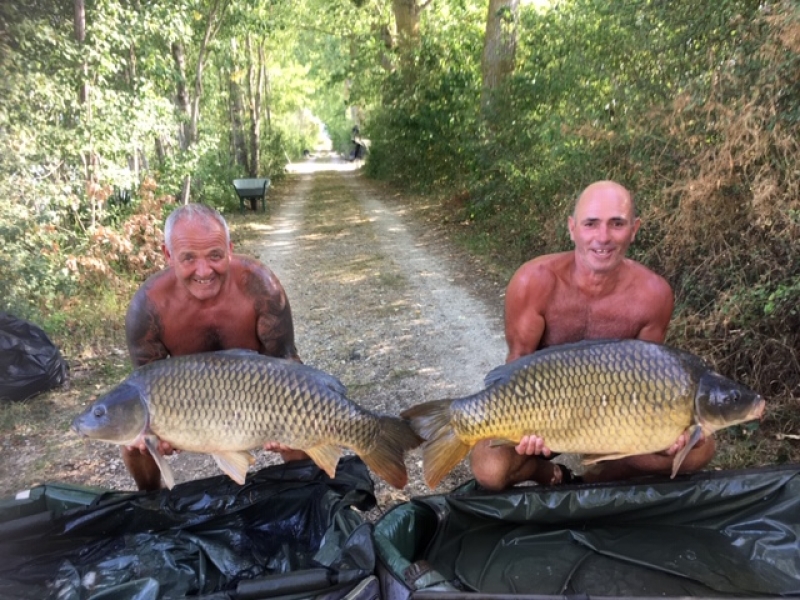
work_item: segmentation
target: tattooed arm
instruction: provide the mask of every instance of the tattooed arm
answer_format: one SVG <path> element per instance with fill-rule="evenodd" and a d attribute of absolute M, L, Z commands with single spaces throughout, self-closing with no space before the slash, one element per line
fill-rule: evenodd
<path fill-rule="evenodd" d="M 256 332 L 261 348 L 260 352 L 266 355 L 289 359 L 302 362 L 295 346 L 293 322 L 291 308 L 283 286 L 273 272 L 259 262 L 243 259 L 246 274 L 244 286 L 246 292 L 253 300 L 256 313 Z"/>
<path fill-rule="evenodd" d="M 127 311 L 125 323 L 127 344 L 130 357 L 135 368 L 156 360 L 165 359 L 168 355 L 168 351 L 161 341 L 162 325 L 160 317 L 154 304 L 147 296 L 147 291 L 150 287 L 150 281 L 143 285 L 134 296 Z"/>

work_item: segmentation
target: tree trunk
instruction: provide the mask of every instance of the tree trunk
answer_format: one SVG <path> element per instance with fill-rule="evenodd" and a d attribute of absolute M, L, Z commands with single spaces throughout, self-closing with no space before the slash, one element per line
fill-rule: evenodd
<path fill-rule="evenodd" d="M 490 0 L 485 35 L 485 39 L 482 60 L 482 83 L 481 106 L 487 116 L 491 111 L 492 97 L 496 91 L 507 79 L 513 72 L 515 66 L 516 38 L 519 0 Z"/>
<path fill-rule="evenodd" d="M 264 84 L 264 48 L 263 41 L 259 43 L 258 50 L 257 62 L 254 62 L 254 58 L 251 35 L 246 37 L 248 61 L 248 87 L 250 122 L 250 177 L 258 177 L 260 166 L 260 144 L 262 91 Z"/>
<path fill-rule="evenodd" d="M 264 49 L 264 45 L 262 43 L 259 48 L 259 59 L 261 66 L 262 77 L 264 82 L 265 102 L 265 113 L 267 121 L 267 135 L 268 141 L 270 141 L 272 132 L 271 125 L 271 91 L 269 75 L 266 66 L 266 61 Z"/>
<path fill-rule="evenodd" d="M 179 78 L 177 86 L 177 101 L 179 109 L 185 119 L 181 129 L 182 136 L 181 147 L 184 152 L 197 141 L 197 137 L 200 109 L 200 102 L 202 95 L 202 80 L 209 43 L 214 38 L 222 24 L 222 14 L 227 6 L 226 0 L 214 0 L 208 13 L 205 31 L 198 53 L 195 74 L 193 97 L 189 97 L 185 74 L 185 55 L 182 43 L 176 42 L 172 44 L 172 52 L 178 71 Z M 190 198 L 191 182 L 191 175 L 187 174 L 183 183 L 180 199 L 181 204 L 187 204 Z"/>
<path fill-rule="evenodd" d="M 197 137 L 200 109 L 200 101 L 202 97 L 203 85 L 203 74 L 209 46 L 221 27 L 223 13 L 227 5 L 224 0 L 215 0 L 208 15 L 204 35 L 198 53 L 195 71 L 194 92 L 194 96 L 191 103 L 191 114 L 189 134 L 190 134 L 190 145 L 197 141 Z"/>
<path fill-rule="evenodd" d="M 166 162 L 167 153 L 165 144 L 164 139 L 161 135 L 157 135 L 154 140 L 155 152 L 156 157 L 159 168 L 163 168 Z"/>
<path fill-rule="evenodd" d="M 249 172 L 247 148 L 243 124 L 244 109 L 243 94 L 239 81 L 239 70 L 236 38 L 231 38 L 231 54 L 232 68 L 229 79 L 229 86 L 231 109 L 231 124 L 233 148 L 236 166 L 245 172 Z"/>
<path fill-rule="evenodd" d="M 419 27 L 421 7 L 417 4 L 417 0 L 392 0 L 392 7 L 395 18 L 398 40 L 401 47 L 408 48 L 415 47 L 419 39 Z"/>
<path fill-rule="evenodd" d="M 176 103 L 179 114 L 180 120 L 178 136 L 181 150 L 184 151 L 189 147 L 189 139 L 187 130 L 187 126 L 190 116 L 190 105 L 186 81 L 186 72 L 185 55 L 183 44 L 179 42 L 174 42 L 171 47 L 173 58 L 175 62 L 177 74 L 176 91 Z"/>
<path fill-rule="evenodd" d="M 92 105 L 90 91 L 88 63 L 84 55 L 81 66 L 79 101 L 83 111 L 83 125 L 84 131 L 87 136 L 87 150 L 81 155 L 84 166 L 85 193 L 90 205 L 91 228 L 96 227 L 98 220 L 98 205 L 99 201 L 97 195 L 98 188 L 95 184 L 97 177 L 97 156 L 93 149 L 92 133 L 91 129 L 92 119 Z M 86 10 L 84 0 L 74 0 L 74 31 L 77 44 L 83 55 L 86 35 Z"/>
<path fill-rule="evenodd" d="M 388 25 L 375 23 L 372 27 L 373 35 L 382 47 L 380 54 L 380 64 L 383 69 L 388 72 L 392 72 L 395 67 L 392 53 L 396 44 L 393 33 Z M 357 38 L 353 36 L 350 42 L 350 56 L 356 58 L 359 49 L 357 45 Z"/>
<path fill-rule="evenodd" d="M 396 49 L 398 60 L 396 66 L 402 73 L 406 86 L 410 89 L 414 86 L 417 76 L 415 64 L 413 58 L 420 43 L 420 14 L 428 6 L 432 0 L 427 0 L 421 4 L 416 0 L 392 0 L 392 8 L 395 19 L 396 31 Z"/>
<path fill-rule="evenodd" d="M 186 69 L 184 48 L 182 42 L 173 42 L 171 49 L 177 72 L 176 95 L 176 102 L 180 118 L 178 134 L 180 147 L 183 152 L 187 150 L 191 144 L 190 117 L 190 104 L 186 78 Z M 183 182 L 179 200 L 180 204 L 187 204 L 189 200 L 191 180 L 187 174 Z"/>
<path fill-rule="evenodd" d="M 74 0 L 74 27 L 75 37 L 79 47 L 82 49 L 85 43 L 86 29 L 86 25 L 85 4 L 84 0 Z M 89 101 L 89 73 L 88 64 L 84 58 L 82 63 L 81 84 L 79 94 L 79 102 L 89 111 L 92 109 Z"/>

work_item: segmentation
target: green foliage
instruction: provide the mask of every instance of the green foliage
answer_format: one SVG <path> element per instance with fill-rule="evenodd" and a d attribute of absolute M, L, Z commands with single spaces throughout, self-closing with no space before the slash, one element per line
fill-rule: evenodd
<path fill-rule="evenodd" d="M 0 258 L 0 278 L 4 292 L 0 300 L 0 310 L 28 318 L 39 316 L 55 306 L 59 298 L 74 291 L 75 281 L 71 274 L 63 268 L 55 258 L 61 249 L 73 236 L 51 220 L 53 215 L 38 215 L 27 206 L 8 201 L 4 186 L 0 184 L 0 234 L 3 240 L 3 252 Z"/>
<path fill-rule="evenodd" d="M 233 180 L 243 176 L 236 167 L 228 162 L 223 163 L 215 152 L 208 152 L 197 166 L 193 183 L 195 189 L 193 195 L 194 201 L 204 203 L 214 207 L 224 214 L 239 211 L 240 203 L 232 184 Z"/>
<path fill-rule="evenodd" d="M 384 77 L 382 99 L 368 110 L 367 121 L 362 133 L 372 141 L 367 171 L 374 176 L 404 183 L 414 189 L 429 189 L 435 186 L 458 186 L 474 168 L 474 148 L 477 135 L 480 91 L 480 73 L 481 41 L 484 11 L 463 8 L 450 13 L 434 13 L 427 16 L 425 35 L 412 56 L 401 56 L 398 60 L 399 68 Z"/>

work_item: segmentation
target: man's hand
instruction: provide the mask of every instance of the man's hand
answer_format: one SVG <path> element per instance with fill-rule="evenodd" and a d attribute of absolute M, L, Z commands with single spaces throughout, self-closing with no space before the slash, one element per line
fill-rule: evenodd
<path fill-rule="evenodd" d="M 551 451 L 545 444 L 543 438 L 533 435 L 523 437 L 515 449 L 518 454 L 530 456 L 539 455 L 546 457 L 544 458 L 551 456 Z"/>
<path fill-rule="evenodd" d="M 180 451 L 171 446 L 167 441 L 159 440 L 158 452 L 166 457 Z M 136 444 L 125 447 L 130 452 L 135 452 L 137 451 L 142 454 L 149 454 L 148 450 L 144 441 L 144 439 L 140 439 Z"/>
<path fill-rule="evenodd" d="M 674 456 L 679 452 L 687 445 L 689 437 L 688 433 L 685 430 L 670 447 L 658 454 L 666 456 Z M 699 448 L 705 443 L 706 439 L 703 433 L 700 438 L 693 448 Z"/>
<path fill-rule="evenodd" d="M 304 451 L 291 448 L 290 447 L 278 442 L 268 442 L 263 445 L 264 450 L 269 451 L 276 452 L 280 454 L 285 463 L 310 458 Z"/>

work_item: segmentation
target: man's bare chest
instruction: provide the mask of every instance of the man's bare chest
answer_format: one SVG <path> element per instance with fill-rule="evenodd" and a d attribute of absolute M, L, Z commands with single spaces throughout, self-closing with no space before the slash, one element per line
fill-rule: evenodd
<path fill-rule="evenodd" d="M 641 319 L 636 308 L 618 298 L 614 299 L 590 300 L 578 297 L 572 297 L 553 303 L 545 313 L 545 326 L 544 339 L 545 345 L 554 345 L 579 341 L 586 339 L 629 339 L 637 337 L 642 327 Z"/>
<path fill-rule="evenodd" d="M 256 330 L 255 316 L 250 314 L 238 314 L 225 310 L 209 311 L 187 312 L 177 315 L 169 322 L 164 324 L 164 342 L 171 354 L 175 355 L 222 350 L 233 348 L 241 348 L 258 349 L 258 340 Z"/>

